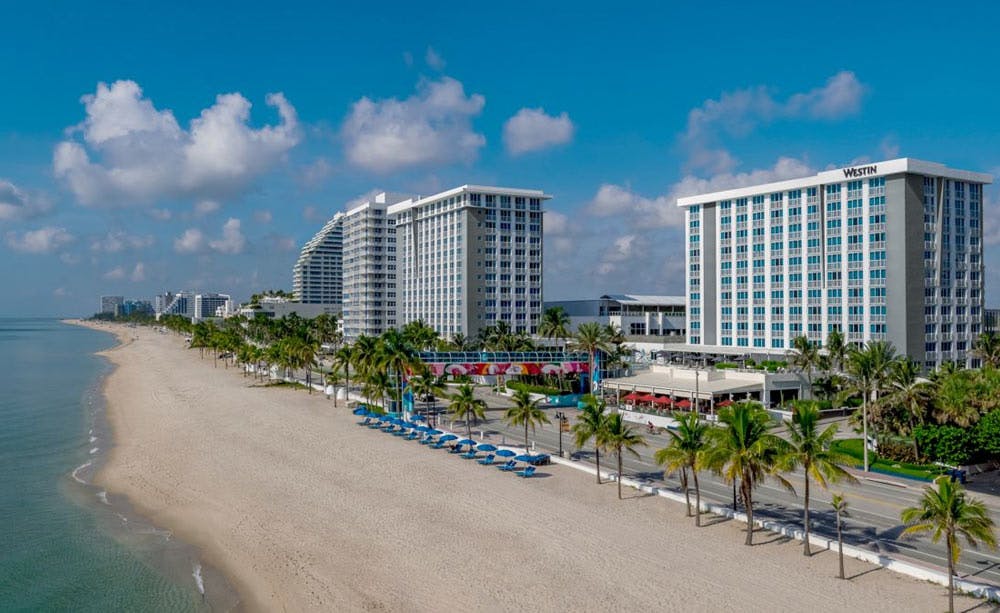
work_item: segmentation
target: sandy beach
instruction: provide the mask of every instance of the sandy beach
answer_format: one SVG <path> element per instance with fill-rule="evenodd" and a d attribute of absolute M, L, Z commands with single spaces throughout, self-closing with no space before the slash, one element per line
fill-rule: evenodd
<path fill-rule="evenodd" d="M 208 561 L 228 575 L 249 610 L 516 611 L 607 611 L 611 610 L 756 611 L 939 611 L 947 608 L 946 590 L 847 559 L 848 582 L 836 579 L 836 553 L 826 551 L 804 559 L 800 546 L 762 532 L 755 547 L 743 546 L 742 524 L 706 517 L 707 527 L 696 530 L 679 505 L 630 490 L 618 502 L 614 484 L 597 486 L 589 475 L 559 465 L 540 468 L 543 477 L 527 480 L 359 426 L 344 406 L 300 390 L 270 388 L 184 348 L 182 338 L 144 328 L 116 328 L 125 343 L 104 353 L 117 367 L 106 383 L 108 414 L 117 443 L 96 480 L 113 493 L 126 495 L 140 512 L 202 550 Z M 957 599 L 959 610 L 977 605 L 977 600 Z"/>

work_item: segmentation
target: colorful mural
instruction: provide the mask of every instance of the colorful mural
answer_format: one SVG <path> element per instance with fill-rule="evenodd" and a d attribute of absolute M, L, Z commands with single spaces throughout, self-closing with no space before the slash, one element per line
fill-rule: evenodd
<path fill-rule="evenodd" d="M 455 363 L 433 362 L 426 364 L 435 375 L 481 375 L 485 376 L 496 375 L 518 375 L 575 374 L 588 372 L 588 362 L 569 361 L 560 363 L 518 362 L 509 363 L 491 362 L 475 362 Z"/>

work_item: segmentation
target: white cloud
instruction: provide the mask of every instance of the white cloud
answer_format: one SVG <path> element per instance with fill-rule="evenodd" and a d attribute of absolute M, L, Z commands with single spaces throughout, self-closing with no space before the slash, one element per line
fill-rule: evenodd
<path fill-rule="evenodd" d="M 179 253 L 186 254 L 193 254 L 211 251 L 223 254 L 238 254 L 243 252 L 246 246 L 246 239 L 241 230 L 241 220 L 234 218 L 229 218 L 223 226 L 221 236 L 215 239 L 210 239 L 200 230 L 196 228 L 190 228 L 174 241 L 174 250 Z"/>
<path fill-rule="evenodd" d="M 96 92 L 81 99 L 86 109 L 86 120 L 68 131 L 71 137 L 80 134 L 82 141 L 72 138 L 57 144 L 53 158 L 54 175 L 64 181 L 80 202 L 87 205 L 123 205 L 151 202 L 167 198 L 228 198 L 245 191 L 256 178 L 273 168 L 301 138 L 295 110 L 280 93 L 268 94 L 265 102 L 277 110 L 281 122 L 255 129 L 249 125 L 251 103 L 238 93 L 218 95 L 213 105 L 205 109 L 183 130 L 170 110 L 158 111 L 136 82 L 121 80 L 111 84 L 99 83 Z"/>
<path fill-rule="evenodd" d="M 306 187 L 313 188 L 320 186 L 333 175 L 335 170 L 332 164 L 325 157 L 320 157 L 312 163 L 304 167 L 299 174 L 299 182 Z"/>
<path fill-rule="evenodd" d="M 127 250 L 137 250 L 147 248 L 151 246 L 156 242 L 152 235 L 141 236 L 137 235 L 131 235 L 123 231 L 110 231 L 105 236 L 91 240 L 90 249 L 95 252 L 112 253 L 116 253 Z"/>
<path fill-rule="evenodd" d="M 428 66 L 437 71 L 441 71 L 445 68 L 446 63 L 442 56 L 432 47 L 428 46 L 425 56 L 425 60 Z"/>
<path fill-rule="evenodd" d="M 761 86 L 723 93 L 718 99 L 710 99 L 688 113 L 687 127 L 680 140 L 687 151 L 688 167 L 718 174 L 732 172 L 739 162 L 718 144 L 719 136 L 724 135 L 739 137 L 746 136 L 760 124 L 782 119 L 834 120 L 859 112 L 865 88 L 852 71 L 843 71 L 830 78 L 824 86 L 791 95 L 785 102 L 775 99 L 768 88 Z"/>
<path fill-rule="evenodd" d="M 258 210 L 253 213 L 254 220 L 258 223 L 263 224 L 268 224 L 272 222 L 273 218 L 272 213 L 268 210 Z"/>
<path fill-rule="evenodd" d="M 0 178 L 0 221 L 12 221 L 33 218 L 48 212 L 51 206 L 48 200 L 42 196 L 31 196 L 10 182 Z"/>
<path fill-rule="evenodd" d="M 503 138 L 508 152 L 513 155 L 539 150 L 570 142 L 574 136 L 575 126 L 565 111 L 557 116 L 547 115 L 543 109 L 522 108 L 512 117 L 505 122 L 503 129 Z"/>
<path fill-rule="evenodd" d="M 241 220 L 234 218 L 230 218 L 223 226 L 222 236 L 218 239 L 209 242 L 209 247 L 214 251 L 225 254 L 238 254 L 242 252 L 246 245 L 246 240 L 241 231 Z"/>
<path fill-rule="evenodd" d="M 160 209 L 154 208 L 148 210 L 147 213 L 154 219 L 158 221 L 168 221 L 173 217 L 172 212 L 168 209 Z"/>
<path fill-rule="evenodd" d="M 13 250 L 25 253 L 40 254 L 50 253 L 72 242 L 76 238 L 65 229 L 58 227 L 47 226 L 34 230 L 26 231 L 22 233 L 13 232 L 7 232 L 5 236 L 5 243 Z"/>
<path fill-rule="evenodd" d="M 131 281 L 136 282 L 141 282 L 145 280 L 145 268 L 143 262 L 137 262 L 134 267 L 129 277 Z"/>
<path fill-rule="evenodd" d="M 64 298 L 70 296 L 70 292 L 63 287 L 58 287 L 53 290 L 53 296 L 57 298 Z"/>
<path fill-rule="evenodd" d="M 326 222 L 332 215 L 327 215 L 321 211 L 318 207 L 312 205 L 308 205 L 303 208 L 302 214 L 304 220 L 311 222 Z"/>
<path fill-rule="evenodd" d="M 586 211 L 597 217 L 618 217 L 637 228 L 647 228 L 684 227 L 684 212 L 676 205 L 677 199 L 681 197 L 807 176 L 815 171 L 805 162 L 792 158 L 780 158 L 773 167 L 738 173 L 721 173 L 706 179 L 690 175 L 685 176 L 671 186 L 666 194 L 653 197 L 642 196 L 626 186 L 611 184 L 602 184 L 588 206 Z"/>
<path fill-rule="evenodd" d="M 207 244 L 205 237 L 201 231 L 195 228 L 189 228 L 179 237 L 174 242 L 174 249 L 179 253 L 185 254 L 198 253 L 204 250 Z"/>
<path fill-rule="evenodd" d="M 199 218 L 207 216 L 220 210 L 221 204 L 215 200 L 207 199 L 198 201 L 194 206 L 194 216 Z"/>
<path fill-rule="evenodd" d="M 417 92 L 405 100 L 393 98 L 375 101 L 365 97 L 355 102 L 342 127 L 346 156 L 352 164 L 376 172 L 388 172 L 412 166 L 473 161 L 485 143 L 485 137 L 473 130 L 470 120 L 481 112 L 486 99 L 477 93 L 466 97 L 462 83 L 447 76 L 435 81 L 423 80 L 418 83 Z"/>
<path fill-rule="evenodd" d="M 126 274 L 124 269 L 122 266 L 118 266 L 104 273 L 102 276 L 105 280 L 119 280 L 124 279 Z"/>

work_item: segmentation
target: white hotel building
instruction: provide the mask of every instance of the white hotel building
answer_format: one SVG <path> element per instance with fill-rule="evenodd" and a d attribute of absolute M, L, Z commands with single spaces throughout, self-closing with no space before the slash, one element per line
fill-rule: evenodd
<path fill-rule="evenodd" d="M 686 210 L 686 237 L 688 340 L 691 345 L 747 348 L 747 353 L 784 353 L 798 335 L 823 345 L 831 330 L 841 329 L 848 344 L 884 339 L 929 369 L 947 361 L 971 362 L 968 353 L 983 324 L 983 185 L 993 182 L 990 175 L 948 168 L 941 164 L 905 158 L 822 172 L 815 176 L 682 198 L 677 203 Z"/>
<path fill-rule="evenodd" d="M 542 310 L 542 202 L 551 197 L 538 190 L 463 185 L 431 196 L 399 202 L 388 207 L 389 217 L 395 220 L 397 264 L 398 326 L 421 318 L 445 338 L 460 334 L 475 336 L 480 329 L 503 321 L 515 331 L 535 333 Z"/>

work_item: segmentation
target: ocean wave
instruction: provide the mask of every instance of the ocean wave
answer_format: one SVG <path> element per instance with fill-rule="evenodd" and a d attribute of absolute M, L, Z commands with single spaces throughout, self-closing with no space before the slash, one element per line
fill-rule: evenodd
<path fill-rule="evenodd" d="M 90 449 L 89 453 L 92 455 L 98 452 L 99 451 L 99 447 L 95 447 L 91 449 Z"/>
<path fill-rule="evenodd" d="M 89 442 L 92 443 L 93 443 L 98 440 L 96 436 L 90 436 L 89 438 Z"/>
<path fill-rule="evenodd" d="M 95 495 L 103 504 L 110 506 L 111 503 L 108 500 L 106 491 L 102 490 Z"/>
<path fill-rule="evenodd" d="M 82 484 L 87 484 L 87 482 L 79 477 L 79 472 L 87 468 L 92 465 L 93 461 L 92 460 L 86 462 L 75 469 L 74 470 L 71 475 L 73 479 Z"/>
<path fill-rule="evenodd" d="M 192 575 L 194 579 L 198 590 L 200 594 L 204 595 L 205 591 L 203 579 L 201 572 L 202 568 L 200 563 L 195 563 L 193 570 Z"/>

